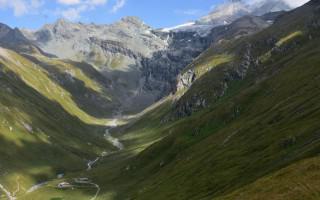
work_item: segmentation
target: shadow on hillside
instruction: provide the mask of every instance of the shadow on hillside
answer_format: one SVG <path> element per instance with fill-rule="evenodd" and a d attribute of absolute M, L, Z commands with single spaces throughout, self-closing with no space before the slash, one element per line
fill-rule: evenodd
<path fill-rule="evenodd" d="M 15 134 L 20 135 L 14 141 L 10 141 L 0 135 L 1 168 L 13 172 L 21 172 L 33 176 L 36 182 L 43 181 L 45 176 L 41 172 L 41 168 L 50 168 L 52 172 L 56 173 L 60 170 L 67 171 L 84 170 L 86 167 L 86 160 L 96 158 L 102 150 L 112 150 L 115 148 L 103 139 L 103 135 L 106 127 L 102 126 L 86 124 L 76 117 L 71 115 L 62 108 L 59 104 L 48 99 L 26 84 L 16 75 L 12 72 L 4 72 L 0 71 L 0 98 L 1 104 L 9 109 L 13 113 L 18 112 L 22 114 L 15 115 L 13 118 L 3 119 L 10 121 L 14 128 L 11 134 Z M 23 120 L 27 120 L 32 130 L 23 130 Z M 39 169 L 39 174 L 35 172 L 31 173 L 31 169 Z M 44 134 L 48 137 L 46 139 L 42 138 Z M 20 134 L 26 134 L 25 137 Z"/>
<path fill-rule="evenodd" d="M 48 72 L 50 79 L 59 85 L 70 93 L 72 98 L 79 108 L 80 108 L 88 114 L 97 118 L 101 118 L 112 117 L 114 107 L 118 107 L 118 104 L 114 98 L 113 100 L 110 91 L 110 82 L 92 67 L 91 65 L 80 63 L 64 61 L 71 64 L 82 71 L 82 73 L 93 81 L 97 82 L 101 87 L 102 91 L 98 92 L 90 88 L 86 87 L 85 83 L 81 80 L 76 77 L 71 76 L 67 71 L 61 72 L 55 65 L 51 65 L 40 61 L 36 58 L 28 55 L 23 55 L 33 62 L 37 64 Z M 110 98 L 107 96 L 109 94 Z"/>

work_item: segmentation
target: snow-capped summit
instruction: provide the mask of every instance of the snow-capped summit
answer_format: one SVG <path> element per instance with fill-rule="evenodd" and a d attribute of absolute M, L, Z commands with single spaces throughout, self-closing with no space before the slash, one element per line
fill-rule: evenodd
<path fill-rule="evenodd" d="M 198 24 L 208 24 L 216 26 L 223 25 L 227 23 L 230 23 L 235 20 L 242 16 L 247 15 L 251 13 L 249 6 L 245 3 L 240 0 L 230 0 L 232 1 L 228 1 L 228 2 L 216 7 L 213 11 L 196 22 Z"/>
<path fill-rule="evenodd" d="M 176 32 L 180 31 L 195 32 L 199 33 L 201 35 L 209 34 L 211 29 L 217 26 L 230 24 L 241 17 L 248 15 L 261 16 L 267 13 L 282 11 L 286 11 L 294 8 L 285 0 L 260 0 L 252 2 L 248 1 L 238 0 L 229 0 L 224 3 L 214 8 L 208 15 L 204 16 L 198 20 L 173 27 L 169 28 L 162 29 L 162 31 L 167 32 Z"/>

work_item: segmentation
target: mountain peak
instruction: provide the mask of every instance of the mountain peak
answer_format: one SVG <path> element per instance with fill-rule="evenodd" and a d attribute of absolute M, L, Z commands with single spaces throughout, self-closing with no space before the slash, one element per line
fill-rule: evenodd
<path fill-rule="evenodd" d="M 139 17 L 135 16 L 126 16 L 128 17 L 124 17 L 119 21 L 121 22 L 129 24 L 137 25 L 141 25 L 140 26 L 145 24 Z"/>
<path fill-rule="evenodd" d="M 250 11 L 247 5 L 240 0 L 229 0 L 229 1 L 221 5 L 216 7 L 210 14 L 201 18 L 197 23 L 204 24 L 222 25 L 226 23 L 230 23 L 234 20 L 242 16 L 246 15 L 250 13 Z"/>
<path fill-rule="evenodd" d="M 292 9 L 292 7 L 286 2 L 282 0 L 264 0 L 262 1 L 261 1 L 252 5 L 251 9 L 253 14 L 256 15 L 261 15 L 272 12 L 285 11 Z"/>
<path fill-rule="evenodd" d="M 55 26 L 59 25 L 57 26 L 64 26 L 69 24 L 72 23 L 72 22 L 64 18 L 59 18 L 59 20 L 58 18 L 54 24 Z"/>
<path fill-rule="evenodd" d="M 251 2 L 244 1 L 240 0 L 228 0 L 227 2 L 221 5 L 216 7 L 209 15 L 203 17 L 196 23 L 201 24 L 210 24 L 216 26 L 225 24 L 230 23 L 235 20 L 245 15 L 255 15 L 260 16 L 272 12 L 284 11 L 292 9 L 292 8 L 286 1 L 282 0 L 262 0 Z"/>
<path fill-rule="evenodd" d="M 8 25 L 1 23 L 0 24 L 0 38 L 4 36 L 10 31 L 12 30 Z"/>

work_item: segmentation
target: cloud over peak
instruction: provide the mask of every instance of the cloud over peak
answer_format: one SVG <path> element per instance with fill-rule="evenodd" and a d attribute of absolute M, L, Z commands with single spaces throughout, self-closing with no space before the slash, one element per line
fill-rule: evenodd
<path fill-rule="evenodd" d="M 111 13 L 115 13 L 120 9 L 125 6 L 126 2 L 126 0 L 117 0 L 113 7 L 112 6 Z"/>
<path fill-rule="evenodd" d="M 43 2 L 42 0 L 0 0 L 0 9 L 4 9 L 9 8 L 7 9 L 12 9 L 13 11 L 14 16 L 21 16 L 27 14 L 29 14 L 41 6 L 42 6 Z"/>

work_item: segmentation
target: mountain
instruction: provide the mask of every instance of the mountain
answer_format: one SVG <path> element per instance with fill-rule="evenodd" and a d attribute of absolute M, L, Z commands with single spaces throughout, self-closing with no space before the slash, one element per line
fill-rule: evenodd
<path fill-rule="evenodd" d="M 44 52 L 30 41 L 28 40 L 18 28 L 13 29 L 8 26 L 4 24 L 0 23 L 0 42 L 1 46 L 4 46 L 15 50 L 21 52 L 37 52 L 43 54 L 44 54 Z"/>
<path fill-rule="evenodd" d="M 240 17 L 245 15 L 249 15 L 251 12 L 250 8 L 248 8 L 248 5 L 239 0 L 235 1 L 228 1 L 228 2 L 217 7 L 208 15 L 203 17 L 196 23 L 201 24 L 209 24 L 215 26 L 223 25 L 226 24 L 230 23 L 236 19 Z M 265 10 L 266 13 L 269 10 Z"/>
<path fill-rule="evenodd" d="M 269 13 L 289 10 L 293 8 L 282 0 L 263 0 L 255 2 L 249 4 L 241 0 L 235 0 L 237 1 L 232 0 L 214 8 L 212 12 L 208 15 L 203 17 L 196 22 L 199 24 L 209 24 L 215 26 L 226 24 L 228 24 L 232 22 L 240 17 L 247 15 L 253 15 L 260 16 Z"/>
<path fill-rule="evenodd" d="M 292 9 L 292 8 L 287 2 L 279 0 L 270 0 L 268 1 L 261 1 L 255 4 L 251 5 L 252 9 L 252 14 L 260 16 L 261 15 L 265 14 L 267 10 L 267 13 L 271 12 L 286 11 Z"/>
<path fill-rule="evenodd" d="M 320 79 L 319 75 L 320 53 L 320 1 L 313 0 L 303 6 L 287 12 L 268 13 L 262 16 L 246 15 L 235 19 L 230 23 L 212 28 L 204 36 L 193 30 L 176 31 L 150 28 L 137 18 L 129 17 L 110 25 L 101 25 L 74 23 L 62 20 L 34 32 L 16 29 L 17 34 L 7 35 L 14 30 L 5 25 L 0 25 L 0 161 L 0 199 L 40 200 L 45 199 L 57 200 L 68 199 L 72 200 L 93 199 L 119 200 L 123 199 L 156 200 L 212 199 L 216 200 L 243 199 L 259 200 L 264 199 L 317 199 L 320 191 L 319 173 L 320 163 L 319 156 Z M 114 59 L 118 54 L 124 57 L 123 63 L 131 61 L 133 65 L 117 65 L 114 69 L 107 61 L 97 64 L 94 60 Z M 21 43 L 39 49 L 48 49 L 41 51 L 27 51 L 19 48 Z M 93 47 L 102 52 L 102 58 L 90 58 Z M 66 56 L 59 52 L 42 52 L 61 50 L 64 41 L 66 45 Z M 141 104 L 136 113 L 129 107 Z M 140 87 L 130 85 L 132 81 L 141 83 Z M 82 53 L 78 59 L 73 58 L 78 50 Z M 147 101 L 152 105 L 143 110 Z M 145 34 L 156 38 L 146 38 Z M 131 88 L 139 88 L 138 93 Z"/>
<path fill-rule="evenodd" d="M 251 1 L 234 0 L 230 0 L 214 8 L 208 15 L 204 16 L 198 20 L 174 27 L 164 29 L 164 31 L 192 31 L 197 32 L 202 35 L 206 35 L 209 34 L 211 29 L 215 27 L 223 25 L 227 25 L 240 18 L 241 17 L 250 15 L 253 16 L 262 16 L 269 13 L 276 13 L 280 11 L 287 11 L 293 8 L 289 4 L 283 0 L 264 0 L 249 2 Z"/>
<path fill-rule="evenodd" d="M 2 92 L 0 98 L 2 113 L 0 117 L 2 121 L 1 135 L 2 139 L 0 151 L 5 163 L 0 166 L 0 170 L 3 174 L 0 183 L 7 191 L 14 191 L 18 184 L 24 187 L 26 191 L 19 191 L 14 195 L 21 196 L 28 196 L 28 190 L 33 195 L 38 195 L 37 190 L 43 186 L 47 181 L 54 180 L 62 174 L 68 177 L 83 171 L 89 165 L 93 165 L 96 158 L 100 159 L 108 154 L 112 154 L 121 146 L 116 137 L 105 135 L 109 130 L 109 126 L 114 126 L 125 122 L 129 119 L 120 117 L 124 107 L 124 102 L 120 97 L 119 93 L 128 93 L 130 88 L 124 87 L 123 91 L 118 91 L 118 86 L 114 86 L 114 79 L 106 71 L 84 62 L 79 62 L 45 53 L 40 49 L 38 41 L 33 38 L 36 33 L 23 31 L 23 36 L 19 29 L 12 29 L 6 25 L 2 25 L 0 42 L 1 84 Z M 150 31 L 159 38 L 167 38 L 169 44 L 165 49 L 154 52 L 151 57 L 137 56 L 135 59 L 141 62 L 139 70 L 146 83 L 143 88 L 148 95 L 159 90 L 169 93 L 176 90 L 176 76 L 197 56 L 212 43 L 218 42 L 213 39 L 223 39 L 225 35 L 229 37 L 241 37 L 261 30 L 270 24 L 263 20 L 247 17 L 225 27 L 219 27 L 206 37 L 202 37 L 193 32 L 164 32 L 160 30 L 154 30 Z M 59 20 L 57 24 L 66 26 L 51 36 L 67 42 L 66 35 L 72 32 L 66 27 L 89 26 L 94 26 L 77 24 Z M 111 55 L 113 47 L 119 54 L 130 55 L 130 50 L 124 50 L 119 43 L 109 41 L 113 46 L 105 46 Z M 138 140 L 129 144 L 124 144 L 126 149 L 134 149 L 142 143 Z M 158 135 L 142 141 L 153 143 L 155 139 L 160 139 Z M 38 51 L 29 51 L 25 46 L 40 50 Z M 132 79 L 132 72 L 124 75 Z M 147 26 L 139 22 L 143 29 Z M 118 22 L 123 25 L 129 22 Z M 53 32 L 60 28 L 52 28 Z M 126 27 L 131 30 L 133 25 Z M 74 40 L 81 43 L 83 40 Z M 138 53 L 132 51 L 131 55 Z M 13 31 L 17 33 L 10 35 Z M 23 165 L 18 164 L 23 161 Z M 238 27 L 241 31 L 237 32 Z"/>
<path fill-rule="evenodd" d="M 111 86 L 113 89 L 113 96 L 115 96 L 122 102 L 123 110 L 132 111 L 137 111 L 142 109 L 149 105 L 170 92 L 170 82 L 172 78 L 165 78 L 157 79 L 158 87 L 150 92 L 146 89 L 151 87 L 148 80 L 153 75 L 143 69 L 149 68 L 145 64 L 155 59 L 164 51 L 173 51 L 171 46 L 180 43 L 182 47 L 189 44 L 188 40 L 173 41 L 174 37 L 173 34 L 157 32 L 147 25 L 137 17 L 126 17 L 113 24 L 107 25 L 102 25 L 74 23 L 64 20 L 59 20 L 53 24 L 46 25 L 36 32 L 24 31 L 25 36 L 46 52 L 57 56 L 62 59 L 70 59 L 76 61 L 83 61 L 90 64 L 108 79 L 111 80 Z M 191 58 L 189 53 L 185 59 L 178 48 L 172 55 L 172 61 L 169 57 L 164 65 L 171 65 L 175 64 L 174 57 L 178 57 L 182 59 L 181 65 L 188 63 L 204 49 L 205 45 L 192 50 L 192 45 L 188 45 L 193 52 Z M 195 41 L 200 40 L 196 36 Z"/>
<path fill-rule="evenodd" d="M 320 31 L 319 1 L 314 0 L 303 6 L 285 14 L 276 20 L 274 24 L 260 32 L 239 39 L 233 38 L 214 44 L 185 69 L 181 76 L 189 77 L 190 83 L 164 102 L 135 125 L 129 127 L 122 137 L 124 141 L 133 134 L 137 134 L 143 130 L 145 135 L 157 135 L 165 138 L 154 144 L 132 159 L 123 164 L 123 170 L 119 172 L 118 183 L 123 183 L 117 190 L 119 199 L 219 199 L 313 199 L 320 189 L 318 185 L 319 149 L 319 86 L 319 55 Z M 124 190 L 121 186 L 127 186 L 130 179 L 133 184 Z"/>
<path fill-rule="evenodd" d="M 198 30 L 177 31 L 166 29 L 160 30 L 156 30 L 147 25 L 137 17 L 126 17 L 113 24 L 107 25 L 102 25 L 75 23 L 70 22 L 62 19 L 53 24 L 49 24 L 38 30 L 33 32 L 24 30 L 23 33 L 27 38 L 46 52 L 56 56 L 62 59 L 70 59 L 74 61 L 82 61 L 90 64 L 111 82 L 112 96 L 119 100 L 122 106 L 121 110 L 125 112 L 135 112 L 145 108 L 158 100 L 174 91 L 176 86 L 176 77 L 183 68 L 188 64 L 210 45 L 213 36 L 209 34 L 212 27 L 210 24 L 210 29 L 206 26 L 208 33 L 204 35 L 198 34 Z"/>
<path fill-rule="evenodd" d="M 112 67 L 124 70 L 125 66 L 134 63 L 131 58 L 140 56 L 148 56 L 158 49 L 163 49 L 167 45 L 165 41 L 153 34 L 150 27 L 146 25 L 139 19 L 135 17 L 127 17 L 114 24 L 110 25 L 97 25 L 91 24 L 73 23 L 63 19 L 59 20 L 53 24 L 46 25 L 35 33 L 29 32 L 25 35 L 31 40 L 34 40 L 42 49 L 55 55 L 61 58 L 76 59 L 88 61 L 92 61 L 92 63 L 101 64 L 97 67 Z M 112 60 L 107 60 L 107 58 L 117 53 L 126 58 L 123 61 L 118 63 L 114 61 L 113 66 L 111 66 Z M 103 54 L 103 47 L 110 51 L 108 56 Z M 132 52 L 133 47 L 137 47 L 136 52 Z M 131 37 L 136 33 L 138 37 Z M 96 52 L 90 52 L 96 49 L 97 48 Z M 64 49 L 60 49 L 63 45 Z M 100 54 L 104 56 L 102 58 Z"/>

